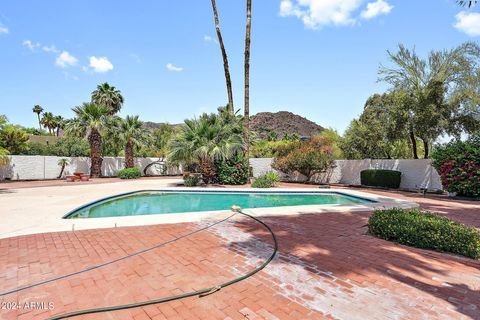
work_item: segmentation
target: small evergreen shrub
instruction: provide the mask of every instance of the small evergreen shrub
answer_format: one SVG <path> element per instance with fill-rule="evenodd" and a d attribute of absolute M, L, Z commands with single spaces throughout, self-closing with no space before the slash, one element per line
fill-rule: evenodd
<path fill-rule="evenodd" d="M 139 168 L 124 168 L 126 169 L 119 170 L 117 174 L 120 179 L 137 179 L 141 177 L 141 169 Z"/>
<path fill-rule="evenodd" d="M 448 252 L 465 256 L 471 258 L 476 259 L 480 259 L 480 231 L 475 228 L 458 223 L 444 217 L 416 209 L 410 209 L 406 210 L 396 208 L 387 210 L 376 210 L 369 219 L 368 226 L 369 233 L 383 239 L 410 246 L 444 252 Z"/>
<path fill-rule="evenodd" d="M 386 188 L 397 189 L 400 187 L 401 179 L 401 172 L 393 170 L 383 170 L 367 169 L 369 170 L 364 170 L 360 172 L 361 180 L 361 184 L 367 186 L 383 187 Z"/>
<path fill-rule="evenodd" d="M 217 171 L 218 179 L 221 184 L 234 185 L 242 185 L 247 183 L 249 175 L 249 164 L 247 160 L 240 156 L 238 156 L 231 159 L 221 161 L 217 163 Z"/>
<path fill-rule="evenodd" d="M 255 180 L 252 184 L 253 189 L 254 188 L 269 188 L 274 187 L 276 183 L 280 181 L 280 179 L 279 175 L 275 172 L 271 171 L 255 179 Z"/>
<path fill-rule="evenodd" d="M 184 186 L 189 187 L 193 187 L 198 185 L 200 181 L 200 177 L 195 175 L 188 175 L 190 176 L 186 176 L 182 179 L 184 179 Z"/>

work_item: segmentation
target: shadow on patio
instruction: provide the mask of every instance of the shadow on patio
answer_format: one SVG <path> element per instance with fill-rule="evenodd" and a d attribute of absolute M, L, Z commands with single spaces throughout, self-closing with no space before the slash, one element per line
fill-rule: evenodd
<path fill-rule="evenodd" d="M 394 299 L 396 308 L 402 309 L 413 317 L 413 312 L 422 310 L 424 316 L 429 317 L 428 311 L 431 307 L 440 315 L 443 311 L 460 313 L 472 319 L 480 319 L 480 261 L 472 260 L 466 258 L 403 246 L 379 239 L 366 234 L 369 213 L 305 213 L 299 216 L 287 216 L 263 217 L 262 220 L 272 227 L 278 239 L 280 256 L 274 260 L 274 264 L 287 264 L 286 269 L 290 263 L 305 268 L 305 263 L 322 272 L 330 273 L 337 278 L 359 287 L 378 290 L 383 293 L 387 290 L 387 295 L 379 298 Z M 238 246 L 249 249 L 258 247 L 258 240 L 270 243 L 269 236 L 261 225 L 243 219 L 236 226 L 254 236 L 245 241 L 230 243 L 231 246 Z M 285 259 L 284 255 L 293 255 L 301 259 Z M 353 297 L 352 304 L 361 302 Z M 318 282 L 321 290 L 324 282 Z M 337 298 L 331 296 L 332 301 Z M 312 268 L 306 267 L 310 272 Z"/>

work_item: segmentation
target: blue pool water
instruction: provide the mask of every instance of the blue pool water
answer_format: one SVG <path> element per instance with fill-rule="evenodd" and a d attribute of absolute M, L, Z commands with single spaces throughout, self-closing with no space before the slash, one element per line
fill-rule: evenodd
<path fill-rule="evenodd" d="M 229 210 L 232 205 L 237 205 L 243 208 L 253 208 L 310 205 L 335 204 L 352 204 L 371 203 L 376 201 L 346 195 L 341 193 L 331 192 L 298 192 L 294 193 L 276 192 L 215 192 L 211 191 L 193 192 L 145 191 L 122 195 L 98 201 L 75 210 L 67 215 L 66 218 L 91 218 L 159 214 L 223 210 Z"/>

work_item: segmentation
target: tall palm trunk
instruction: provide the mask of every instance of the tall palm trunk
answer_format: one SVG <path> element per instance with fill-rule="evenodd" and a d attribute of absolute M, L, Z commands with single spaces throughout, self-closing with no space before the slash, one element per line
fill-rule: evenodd
<path fill-rule="evenodd" d="M 103 160 L 102 155 L 102 139 L 100 134 L 97 129 L 92 129 L 88 137 L 89 142 L 90 146 L 91 167 L 90 172 L 91 177 L 96 178 L 101 177 L 101 169 Z"/>
<path fill-rule="evenodd" d="M 228 60 L 226 50 L 224 45 L 222 36 L 220 28 L 218 14 L 216 6 L 216 1 L 212 0 L 212 7 L 213 11 L 216 30 L 218 40 L 221 50 L 223 61 L 226 83 L 229 107 L 229 111 L 232 113 L 234 112 L 234 108 L 233 99 L 231 79 L 230 76 Z"/>
<path fill-rule="evenodd" d="M 250 143 L 249 124 L 249 83 L 250 61 L 250 51 L 251 19 L 251 0 L 247 0 L 246 15 L 247 18 L 246 23 L 245 49 L 244 60 L 244 84 L 245 88 L 244 97 L 244 127 L 245 141 L 246 145 L 245 147 L 247 158 L 249 157 L 249 147 Z"/>
<path fill-rule="evenodd" d="M 42 129 L 41 122 L 40 113 L 37 113 L 38 120 L 39 126 L 40 131 Z"/>
<path fill-rule="evenodd" d="M 133 148 L 133 144 L 130 140 L 126 143 L 125 150 L 125 168 L 133 168 L 134 166 L 134 157 Z"/>

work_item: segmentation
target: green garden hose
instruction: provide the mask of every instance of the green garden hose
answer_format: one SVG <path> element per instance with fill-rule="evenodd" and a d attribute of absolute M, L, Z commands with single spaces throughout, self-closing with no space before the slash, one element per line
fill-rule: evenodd
<path fill-rule="evenodd" d="M 216 286 L 200 290 L 153 300 L 149 300 L 141 302 L 114 306 L 102 307 L 77 311 L 63 314 L 52 317 L 49 319 L 52 320 L 63 319 L 83 315 L 104 312 L 116 311 L 121 310 L 145 306 L 154 304 L 158 304 L 195 296 L 203 297 L 216 292 L 223 288 L 244 280 L 252 276 L 266 267 L 274 258 L 278 249 L 278 243 L 275 235 L 271 228 L 265 223 L 259 219 L 242 211 L 240 207 L 236 206 L 232 206 L 232 211 L 252 219 L 264 226 L 270 232 L 274 245 L 274 250 L 270 256 L 263 264 L 246 274 L 242 276 Z"/>

